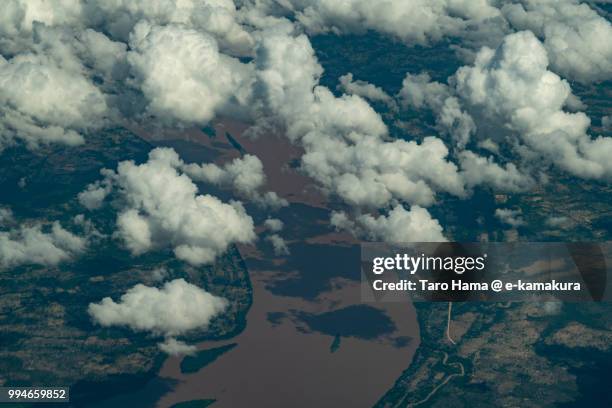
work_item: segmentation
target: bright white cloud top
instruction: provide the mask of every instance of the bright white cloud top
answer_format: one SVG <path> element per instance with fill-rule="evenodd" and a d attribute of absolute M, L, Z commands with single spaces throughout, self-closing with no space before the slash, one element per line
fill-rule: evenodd
<path fill-rule="evenodd" d="M 598 14 L 586 4 L 581 4 L 575 0 L 528 0 L 521 3 L 514 3 L 503 5 L 502 12 L 515 28 L 522 30 L 529 29 L 542 39 L 552 66 L 555 72 L 584 83 L 594 82 L 612 78 L 612 24 L 605 18 Z"/>
<path fill-rule="evenodd" d="M 234 189 L 238 195 L 246 198 L 264 207 L 269 207 L 274 209 L 289 205 L 287 201 L 281 198 L 274 192 L 269 191 L 265 193 L 261 191 L 266 181 L 266 177 L 264 171 L 262 162 L 254 155 L 247 154 L 243 157 L 237 158 L 221 166 L 212 163 L 208 163 L 200 165 L 195 163 L 185 164 L 182 169 L 185 173 L 194 180 L 209 183 L 220 186 L 230 187 Z"/>
<path fill-rule="evenodd" d="M 50 224 L 50 231 L 45 231 L 46 223 L 38 222 L 32 225 L 23 225 L 19 227 L 4 229 L 0 227 L 0 270 L 16 267 L 22 265 L 29 265 L 33 264 L 47 266 L 55 266 L 61 262 L 69 260 L 83 252 L 87 244 L 87 239 L 74 234 L 63 228 L 57 221 Z"/>
<path fill-rule="evenodd" d="M 353 217 L 370 212 L 375 217 L 387 217 L 398 208 L 430 208 L 444 193 L 464 199 L 481 184 L 506 192 L 524 191 L 542 181 L 550 164 L 578 178 L 609 180 L 612 175 L 612 139 L 590 134 L 590 118 L 583 112 L 585 105 L 571 92 L 570 81 L 593 84 L 612 78 L 612 26 L 596 7 L 573 0 L 500 2 L 485 0 L 385 1 L 383 6 L 366 0 L 258 1 L 233 2 L 229 0 L 92 0 L 32 1 L 12 0 L 0 18 L 0 149 L 22 143 L 32 150 L 50 144 L 74 145 L 87 143 L 87 134 L 111 123 L 195 128 L 216 120 L 238 120 L 253 125 L 253 133 L 275 127 L 303 151 L 299 166 L 323 191 L 341 200 Z M 231 243 L 253 240 L 252 223 L 239 203 L 225 203 L 208 195 L 199 195 L 191 179 L 233 189 L 239 197 L 269 208 L 288 204 L 274 193 L 262 191 L 265 178 L 260 160 L 249 155 L 225 164 L 184 165 L 159 156 L 142 165 L 124 163 L 78 196 L 82 205 L 95 210 L 113 190 L 119 195 L 118 236 L 134 254 L 170 246 L 177 257 L 195 265 L 210 262 Z M 444 83 L 432 81 L 427 75 L 406 75 L 402 90 L 396 96 L 349 73 L 339 78 L 338 94 L 319 84 L 323 73 L 308 36 L 319 33 L 362 34 L 372 30 L 411 46 L 449 46 L 449 39 L 460 40 L 454 48 L 466 64 Z M 391 111 L 429 109 L 436 113 L 435 134 L 422 138 L 391 138 L 386 124 L 369 102 L 386 104 Z M 131 181 L 148 170 L 166 183 L 176 177 L 180 210 L 171 207 L 160 186 L 147 180 Z M 212 238 L 201 232 L 222 225 L 225 232 Z M 197 226 L 188 232 L 185 223 Z"/>
<path fill-rule="evenodd" d="M 369 214 L 357 215 L 353 221 L 343 212 L 332 213 L 331 224 L 338 229 L 347 230 L 358 236 L 371 241 L 381 241 L 391 243 L 424 242 L 443 242 L 447 241 L 443 234 L 442 228 L 438 221 L 432 218 L 427 209 L 414 205 L 408 211 L 403 207 L 398 205 L 389 212 L 388 216 L 382 215 L 376 217 Z"/>
<path fill-rule="evenodd" d="M 77 70 L 70 67 L 62 67 L 49 57 L 36 54 L 22 54 L 7 60 L 0 55 L 0 149 L 14 143 L 16 139 L 22 139 L 30 149 L 52 143 L 59 143 L 69 145 L 76 145 L 85 143 L 81 131 L 96 127 L 105 116 L 107 109 L 105 98 L 101 91 Z"/>
<path fill-rule="evenodd" d="M 227 306 L 227 300 L 213 295 L 202 289 L 181 279 L 177 279 L 166 283 L 161 289 L 138 284 L 130 289 L 116 302 L 107 296 L 98 303 L 90 303 L 88 310 L 90 315 L 95 322 L 103 326 L 125 326 L 137 331 L 146 331 L 157 335 L 176 336 L 195 329 L 206 329 L 213 318 L 223 312 Z M 167 347 L 176 346 L 176 344 L 168 344 Z"/>
<path fill-rule="evenodd" d="M 116 171 L 104 171 L 105 177 L 100 184 L 94 184 L 79 196 L 82 203 L 98 203 L 99 199 L 112 190 L 117 193 L 117 235 L 135 256 L 156 249 L 171 247 L 177 258 L 194 265 L 210 263 L 233 243 L 244 243 L 252 241 L 255 237 L 253 221 L 240 202 L 224 203 L 214 196 L 208 195 L 199 195 L 196 186 L 189 177 L 179 171 L 185 164 L 172 148 L 158 148 L 151 151 L 148 162 L 138 165 L 132 161 L 120 162 Z M 101 184 L 112 187 L 97 187 Z"/>
<path fill-rule="evenodd" d="M 290 4 L 295 11 L 296 19 L 312 33 L 328 32 L 343 33 L 361 33 L 372 30 L 390 35 L 408 43 L 427 44 L 432 41 L 436 41 L 448 35 L 458 35 L 470 25 L 474 26 L 486 19 L 498 16 L 501 13 L 486 0 L 421 0 L 413 1 L 391 0 L 381 4 L 365 0 L 336 1 L 332 0 L 318 0 L 307 2 L 296 0 L 291 0 L 280 4 Z"/>
<path fill-rule="evenodd" d="M 321 70 L 308 39 L 303 35 L 295 37 L 285 32 L 279 31 L 266 36 L 260 47 L 262 57 L 258 59 L 258 88 L 263 91 L 264 104 L 287 128 L 288 136 L 301 144 L 306 151 L 302 159 L 302 166 L 305 172 L 319 182 L 328 190 L 338 195 L 350 204 L 359 206 L 382 207 L 394 198 L 427 205 L 432 203 L 435 189 L 458 195 L 463 194 L 463 186 L 455 165 L 445 159 L 449 151 L 438 138 L 428 138 L 421 144 L 411 141 L 387 140 L 387 129 L 379 115 L 359 96 L 335 97 L 327 88 L 317 85 Z M 428 164 L 427 170 L 421 165 L 425 160 Z"/>
<path fill-rule="evenodd" d="M 484 48 L 479 52 L 473 66 L 462 67 L 456 74 L 457 92 L 475 114 L 486 120 L 500 122 L 511 132 L 519 137 L 520 142 L 561 168 L 579 177 L 588 178 L 606 178 L 612 176 L 612 168 L 609 161 L 603 157 L 612 153 L 612 139 L 606 138 L 592 139 L 587 132 L 591 120 L 583 112 L 571 113 L 563 110 L 572 92 L 568 83 L 549 70 L 547 53 L 541 42 L 529 30 L 507 36 L 496 50 Z"/>
<path fill-rule="evenodd" d="M 205 33 L 175 25 L 157 27 L 143 22 L 136 26 L 130 37 L 131 50 L 128 54 L 128 59 L 148 103 L 147 109 L 149 114 L 171 121 L 175 120 L 186 123 L 206 123 L 219 113 L 231 110 L 244 103 L 250 91 L 248 84 L 250 76 L 250 66 L 241 63 L 236 59 L 220 53 L 215 38 Z"/>

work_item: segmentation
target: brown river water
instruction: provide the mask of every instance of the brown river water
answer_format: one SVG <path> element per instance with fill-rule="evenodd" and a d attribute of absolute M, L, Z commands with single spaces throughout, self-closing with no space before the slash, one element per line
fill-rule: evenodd
<path fill-rule="evenodd" d="M 216 126 L 218 136 L 214 140 L 196 130 L 165 136 L 165 141 L 177 138 L 204 149 L 207 157 L 192 156 L 191 160 L 224 162 L 239 155 L 222 136 L 227 131 L 250 153 L 257 155 L 263 162 L 268 181 L 266 188 L 276 192 L 292 204 L 282 213 L 308 227 L 307 236 L 291 235 L 291 226 L 286 222 L 286 236 L 292 252 L 289 261 L 282 257 L 271 259 L 272 255 L 264 250 L 262 240 L 256 245 L 242 246 L 240 250 L 247 263 L 253 288 L 253 303 L 249 312 L 245 329 L 233 338 L 221 341 L 208 341 L 196 345 L 201 350 L 237 342 L 235 347 L 196 373 L 183 375 L 180 370 L 181 357 L 169 357 L 158 374 L 158 380 L 171 385 L 154 401 L 157 407 L 168 407 L 179 402 L 200 399 L 215 399 L 214 407 L 330 407 L 334 406 L 369 407 L 378 401 L 409 365 L 419 342 L 419 331 L 414 309 L 410 303 L 368 303 L 392 323 L 393 329 L 379 335 L 359 335 L 359 329 L 367 332 L 372 322 L 353 320 L 356 327 L 353 335 L 341 336 L 339 349 L 332 353 L 330 348 L 335 334 L 312 329 L 299 317 L 303 314 L 318 315 L 362 304 L 360 296 L 359 272 L 333 275 L 335 250 L 345 253 L 347 248 L 359 244 L 351 236 L 331 231 L 327 224 L 329 214 L 327 198 L 319 192 L 312 181 L 287 164 L 299 157 L 300 151 L 278 135 L 252 140 L 242 136 L 244 125 L 225 123 Z M 300 284 L 308 285 L 311 277 L 321 285 L 300 292 Z M 297 260 L 291 259 L 294 252 L 303 255 Z M 272 319 L 270 313 L 281 318 Z"/>

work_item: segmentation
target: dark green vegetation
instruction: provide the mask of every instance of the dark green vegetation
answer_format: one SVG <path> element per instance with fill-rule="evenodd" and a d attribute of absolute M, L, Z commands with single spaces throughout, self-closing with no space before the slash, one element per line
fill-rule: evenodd
<path fill-rule="evenodd" d="M 178 403 L 171 406 L 171 408 L 205 408 L 213 404 L 216 400 L 212 399 L 208 399 L 204 400 L 195 400 L 183 402 Z"/>
<path fill-rule="evenodd" d="M 523 303 L 500 304 L 492 303 L 454 303 L 451 334 L 457 345 L 452 345 L 446 338 L 447 304 L 416 303 L 421 336 L 421 344 L 410 366 L 387 394 L 378 402 L 380 407 L 422 406 L 427 407 L 489 407 L 494 400 L 498 406 L 540 407 L 544 406 L 573 407 L 607 407 L 612 405 L 610 394 L 605 392 L 612 382 L 612 304 L 567 303 L 563 304 Z M 484 239 L 495 241 L 521 240 L 530 241 L 608 241 L 612 236 L 609 220 L 612 188 L 604 183 L 579 180 L 551 168 L 549 182 L 527 193 L 497 195 L 491 191 L 476 191 L 468 201 L 446 197 L 443 205 L 431 209 L 434 216 L 440 220 L 449 235 L 458 241 L 473 241 Z M 524 224 L 514 231 L 492 216 L 496 207 L 521 209 Z M 551 216 L 563 222 L 559 227 L 549 223 Z"/>
<path fill-rule="evenodd" d="M 196 372 L 210 364 L 222 355 L 237 346 L 237 342 L 214 348 L 198 351 L 195 355 L 184 357 L 180 364 L 181 372 L 184 373 L 192 373 Z"/>
<path fill-rule="evenodd" d="M 431 212 L 442 224 L 448 226 L 444 229 L 453 240 L 467 242 L 484 239 L 502 242 L 517 239 L 535 242 L 580 242 L 606 241 L 612 239 L 612 232 L 610 203 L 612 203 L 612 186 L 593 181 L 579 180 L 557 171 L 551 170 L 551 181 L 530 191 L 520 194 L 496 194 L 490 191 L 476 191 L 468 201 L 446 196 L 444 206 L 431 208 Z M 503 224 L 494 216 L 495 208 L 503 208 L 520 209 L 524 224 L 514 231 L 507 225 Z M 558 220 L 558 225 L 551 224 L 551 220 Z"/>
<path fill-rule="evenodd" d="M 344 35 L 340 36 L 333 34 L 320 35 L 310 38 L 319 63 L 323 66 L 325 71 L 320 83 L 333 91 L 338 84 L 338 77 L 350 72 L 354 74 L 354 79 L 368 81 L 382 88 L 391 95 L 395 94 L 401 89 L 402 81 L 407 73 L 417 74 L 423 71 L 431 72 L 431 79 L 445 83 L 447 77 L 451 75 L 463 64 L 456 56 L 455 52 L 449 48 L 449 43 L 441 43 L 432 47 L 408 46 L 387 36 L 373 32 L 362 35 Z"/>
<path fill-rule="evenodd" d="M 330 352 L 333 353 L 337 351 L 340 347 L 341 343 L 341 336 L 337 334 L 334 338 L 331 344 L 330 348 Z"/>
<path fill-rule="evenodd" d="M 411 365 L 377 405 L 381 407 L 401 407 L 417 405 L 432 407 L 489 407 L 494 400 L 497 406 L 541 407 L 546 406 L 580 407 L 608 407 L 612 402 L 610 395 L 604 391 L 609 389 L 612 360 L 612 322 L 610 316 L 612 304 L 581 303 L 555 304 L 519 302 L 509 304 L 487 303 L 454 303 L 453 310 L 452 336 L 457 345 L 453 345 L 445 338 L 447 304 L 416 303 L 421 331 L 422 341 Z"/>
<path fill-rule="evenodd" d="M 211 126 L 209 125 L 204 127 L 200 130 L 212 139 L 216 138 L 216 131 L 213 126 Z"/>
<path fill-rule="evenodd" d="M 239 152 L 242 154 L 244 154 L 247 152 L 246 151 L 240 143 L 228 132 L 225 133 L 225 134 L 228 141 L 232 146 L 234 148 Z"/>
<path fill-rule="evenodd" d="M 192 268 L 176 261 L 170 251 L 159 251 L 136 257 L 131 256 L 112 236 L 116 215 L 110 206 L 90 214 L 76 201 L 76 195 L 89 183 L 100 178 L 99 172 L 102 167 L 115 168 L 118 161 L 132 159 L 138 162 L 144 161 L 152 146 L 124 129 L 113 129 L 88 138 L 86 145 L 70 148 L 54 147 L 32 152 L 19 148 L 5 149 L 0 167 L 0 189 L 3 193 L 0 204 L 12 207 L 18 223 L 26 223 L 32 220 L 59 220 L 65 228 L 81 233 L 71 220 L 74 215 L 84 213 L 87 218 L 95 217 L 95 225 L 101 234 L 93 238 L 88 251 L 74 260 L 52 267 L 29 265 L 0 272 L 0 385 L 46 385 L 71 386 L 71 399 L 78 403 L 133 390 L 151 380 L 165 358 L 157 345 L 162 339 L 143 333 L 136 333 L 126 328 L 103 328 L 92 323 L 87 311 L 88 304 L 109 296 L 116 299 L 134 284 L 159 285 L 151 271 L 164 266 L 168 272 L 167 280 L 182 278 L 228 300 L 230 306 L 226 313 L 213 320 L 207 331 L 194 331 L 180 339 L 191 342 L 228 337 L 238 332 L 244 326 L 246 313 L 251 303 L 252 292 L 246 267 L 237 249 L 232 247 L 214 266 Z"/>

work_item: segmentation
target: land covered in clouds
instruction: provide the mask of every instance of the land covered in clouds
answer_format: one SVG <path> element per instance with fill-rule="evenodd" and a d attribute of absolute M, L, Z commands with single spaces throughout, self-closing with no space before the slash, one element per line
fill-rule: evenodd
<path fill-rule="evenodd" d="M 403 211 L 425 226 L 406 235 L 395 230 L 381 235 L 417 240 L 449 238 L 427 208 L 444 204 L 439 195 L 469 198 L 477 188 L 503 193 L 526 192 L 547 181 L 547 172 L 555 168 L 581 179 L 608 181 L 612 173 L 607 157 L 612 153 L 612 141 L 591 123 L 603 123 L 603 117 L 591 118 L 584 111 L 588 108 L 573 91 L 571 83 L 581 87 L 610 80 L 612 65 L 611 27 L 605 8 L 571 1 L 509 3 L 436 0 L 424 2 L 389 2 L 383 8 L 358 0 L 342 3 L 330 1 L 299 2 L 245 1 L 236 5 L 231 1 L 141 2 L 74 1 L 53 3 L 13 1 L 3 17 L 0 70 L 2 147 L 22 144 L 32 149 L 55 142 L 72 146 L 87 143 L 88 134 L 120 122 L 166 128 L 205 126 L 215 120 L 235 120 L 250 124 L 252 135 L 263 137 L 272 129 L 281 132 L 304 151 L 299 167 L 324 192 L 343 201 L 346 222 L 336 224 L 362 236 L 376 237 L 391 226 L 388 216 Z M 324 72 L 309 39 L 320 34 L 361 35 L 371 30 L 409 47 L 450 47 L 463 65 L 442 81 L 432 81 L 430 73 L 407 70 L 400 90 L 392 93 L 345 71 L 334 90 L 319 83 Z M 277 208 L 287 203 L 273 191 L 263 191 L 264 169 L 258 168 L 260 178 L 238 179 L 241 163 L 185 167 L 185 177 L 233 187 L 240 198 Z M 431 112 L 435 118 L 435 131 L 425 137 L 391 133 L 388 112 Z M 140 251 L 147 246 L 143 220 L 128 211 L 122 213 L 119 235 L 142 230 L 125 243 Z M 248 226 L 236 240 L 249 240 Z M 244 165 L 257 165 L 257 157 L 246 158 Z M 178 247 L 184 258 L 190 242 Z"/>

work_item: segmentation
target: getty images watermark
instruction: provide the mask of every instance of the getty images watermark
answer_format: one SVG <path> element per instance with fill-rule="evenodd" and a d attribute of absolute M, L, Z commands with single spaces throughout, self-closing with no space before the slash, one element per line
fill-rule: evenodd
<path fill-rule="evenodd" d="M 519 301 L 528 300 L 547 301 L 551 300 L 570 301 L 612 301 L 612 289 L 608 289 L 608 283 L 612 278 L 612 243 L 541 243 L 525 242 L 503 243 L 468 243 L 444 242 L 440 243 L 411 243 L 407 244 L 363 243 L 361 249 L 362 300 L 367 301 Z"/>

